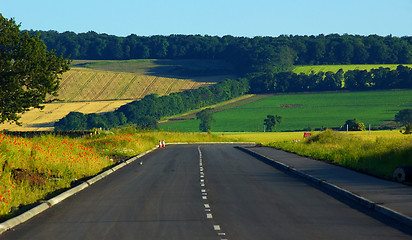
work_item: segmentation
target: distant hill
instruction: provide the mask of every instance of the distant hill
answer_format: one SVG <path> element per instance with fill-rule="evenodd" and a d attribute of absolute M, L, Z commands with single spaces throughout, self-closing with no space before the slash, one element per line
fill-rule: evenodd
<path fill-rule="evenodd" d="M 59 95 L 59 99 L 69 102 L 78 101 L 126 100 L 127 99 L 140 99 L 147 95 L 155 93 L 159 96 L 190 89 L 194 89 L 221 81 L 227 78 L 234 78 L 232 66 L 223 61 L 203 60 L 136 60 L 112 61 L 74 60 L 72 64 L 72 69 L 63 75 L 60 86 Z"/>
<path fill-rule="evenodd" d="M 100 113 L 113 111 L 121 106 L 150 94 L 156 93 L 160 96 L 189 89 L 193 89 L 210 85 L 228 78 L 234 78 L 232 65 L 220 60 L 162 60 L 146 59 L 142 60 L 111 61 L 107 60 L 73 60 L 72 69 L 64 74 L 60 83 L 59 98 L 63 102 L 58 102 L 45 104 L 45 110 L 36 109 L 25 113 L 21 119 L 23 126 L 18 126 L 14 124 L 1 124 L 0 129 L 20 131 L 52 130 L 54 122 L 64 117 L 70 112 L 75 111 L 85 113 Z"/>

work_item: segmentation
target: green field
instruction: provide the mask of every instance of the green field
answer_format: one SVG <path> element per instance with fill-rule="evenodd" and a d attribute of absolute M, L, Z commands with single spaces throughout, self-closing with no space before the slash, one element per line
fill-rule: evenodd
<path fill-rule="evenodd" d="M 276 131 L 288 131 L 305 130 L 309 128 L 316 129 L 324 127 L 335 128 L 344 125 L 346 120 L 356 118 L 367 125 L 371 124 L 372 129 L 389 122 L 393 120 L 395 115 L 399 110 L 407 108 L 412 108 L 412 90 L 391 90 L 385 91 L 345 92 L 314 93 L 296 94 L 288 94 L 272 95 L 255 102 L 218 112 L 214 114 L 215 121 L 212 125 L 212 131 L 217 132 L 263 132 L 263 120 L 269 114 L 282 116 L 284 121 L 277 127 Z M 189 120 L 185 121 L 171 121 L 161 124 L 161 128 L 168 130 L 191 131 L 198 132 L 199 120 Z"/>
<path fill-rule="evenodd" d="M 297 74 L 301 73 L 310 74 L 312 71 L 316 73 L 321 71 L 326 72 L 330 71 L 336 73 L 339 69 L 343 69 L 343 71 L 356 70 L 366 70 L 370 71 L 372 69 L 377 69 L 381 67 L 385 68 L 396 69 L 396 67 L 400 64 L 365 64 L 361 65 L 317 65 L 297 66 L 291 71 Z M 408 67 L 412 68 L 412 64 L 404 64 L 404 66 L 408 66 Z"/>

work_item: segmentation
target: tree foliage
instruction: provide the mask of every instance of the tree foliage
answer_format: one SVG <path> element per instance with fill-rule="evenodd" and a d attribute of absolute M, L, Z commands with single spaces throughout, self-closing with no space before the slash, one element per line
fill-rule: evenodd
<path fill-rule="evenodd" d="M 60 75 L 64 72 L 69 70 L 69 60 L 62 57 L 56 57 L 55 51 L 47 51 L 44 43 L 37 37 L 30 36 L 27 32 L 20 32 L 19 27 L 13 19 L 6 19 L 0 13 L 0 111 L 0 123 L 9 122 L 13 122 L 20 124 L 19 120 L 20 118 L 19 114 L 26 112 L 32 107 L 37 108 L 42 108 L 41 103 L 43 103 L 48 95 L 57 96 L 57 92 L 59 85 Z"/>
<path fill-rule="evenodd" d="M 404 126 L 405 128 L 403 133 L 406 134 L 412 134 L 412 109 L 402 109 L 404 110 L 400 110 L 395 116 L 395 121 L 398 122 Z"/>
<path fill-rule="evenodd" d="M 54 126 L 56 131 L 61 130 L 84 130 L 88 129 L 87 124 L 87 118 L 83 113 L 77 112 L 70 112 L 69 114 L 55 123 Z"/>
<path fill-rule="evenodd" d="M 214 109 L 212 108 L 206 108 L 196 114 L 196 118 L 200 120 L 201 121 L 199 125 L 199 130 L 203 132 L 207 132 L 211 130 L 211 125 L 212 127 Z"/>
<path fill-rule="evenodd" d="M 365 124 L 361 122 L 356 119 L 350 119 L 352 120 L 348 120 L 345 122 L 345 126 L 348 126 L 348 130 L 351 131 L 365 131 L 366 129 Z"/>
<path fill-rule="evenodd" d="M 31 31 L 30 34 L 35 35 L 39 34 L 49 49 L 55 49 L 59 53 L 77 59 L 115 60 L 128 59 L 217 59 L 224 60 L 232 64 L 239 76 L 246 77 L 250 80 L 251 92 L 256 93 L 271 92 L 336 90 L 342 88 L 343 72 L 338 75 L 334 73 L 327 73 L 295 76 L 289 72 L 294 65 L 335 64 L 405 64 L 412 63 L 412 37 L 399 37 L 371 35 L 367 36 L 330 34 L 332 35 L 304 36 L 254 37 L 255 38 L 237 37 L 227 35 L 222 37 L 194 35 L 147 36 L 138 36 L 133 34 L 126 37 L 120 37 L 92 32 L 82 33 L 77 34 L 72 32 L 59 33 L 55 31 Z M 345 74 L 345 89 L 363 89 L 371 87 L 384 88 L 403 86 L 412 86 L 412 79 L 405 80 L 405 76 L 390 75 L 390 80 L 385 80 L 388 76 L 376 80 L 375 85 L 368 84 L 370 73 L 358 70 Z"/>
<path fill-rule="evenodd" d="M 44 40 L 49 49 L 55 49 L 59 53 L 77 59 L 116 60 L 131 59 L 225 59 L 237 64 L 240 70 L 249 70 L 253 69 L 259 71 L 264 67 L 277 68 L 282 71 L 293 65 L 336 64 L 380 64 L 384 63 L 399 64 L 412 63 L 412 37 L 400 37 L 371 35 L 367 36 L 329 34 L 331 35 L 303 36 L 283 35 L 276 37 L 256 37 L 252 38 L 242 37 L 236 37 L 228 35 L 222 37 L 197 35 L 139 36 L 132 34 L 126 37 L 121 37 L 105 34 L 98 34 L 92 31 L 78 34 L 71 32 L 59 33 L 55 31 L 29 31 L 33 35 L 40 34 L 40 38 Z"/>
<path fill-rule="evenodd" d="M 365 70 L 352 70 L 344 72 L 341 68 L 335 73 L 330 71 L 306 74 L 302 73 L 298 74 L 291 72 L 284 72 L 274 73 L 266 72 L 250 74 L 249 77 L 251 88 L 251 92 L 256 93 L 300 92 L 315 91 L 353 90 L 385 89 L 404 88 L 412 88 L 412 69 L 402 65 L 399 65 L 396 69 L 392 70 L 388 68 L 381 67 L 377 69 L 373 69 L 369 71 Z"/>
<path fill-rule="evenodd" d="M 277 124 L 280 124 L 282 120 L 282 117 L 277 115 L 267 115 L 267 117 L 268 118 L 264 119 L 264 124 L 266 127 L 266 131 L 271 132 L 274 130 L 275 130 Z"/>

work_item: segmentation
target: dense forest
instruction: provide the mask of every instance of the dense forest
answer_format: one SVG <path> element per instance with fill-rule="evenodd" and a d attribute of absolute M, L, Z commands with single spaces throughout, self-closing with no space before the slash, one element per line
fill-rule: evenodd
<path fill-rule="evenodd" d="M 33 35 L 39 35 L 49 49 L 55 49 L 57 53 L 72 59 L 103 60 L 148 59 L 222 59 L 232 63 L 236 66 L 240 73 L 248 73 L 258 71 L 268 67 L 273 71 L 284 71 L 294 65 L 343 64 L 403 64 L 412 63 L 412 37 L 398 37 L 388 36 L 384 37 L 375 35 L 366 36 L 352 35 L 340 35 L 336 34 L 312 36 L 288 36 L 284 35 L 277 37 L 256 37 L 252 38 L 228 36 L 174 35 L 166 36 L 139 36 L 132 34 L 126 37 L 121 37 L 104 34 L 98 34 L 92 31 L 78 34 L 71 32 L 59 33 L 55 31 L 29 31 Z"/>
<path fill-rule="evenodd" d="M 124 124 L 136 124 L 142 127 L 154 127 L 157 121 L 163 117 L 173 115 L 233 98 L 246 93 L 266 93 L 335 90 L 343 89 L 354 90 L 400 88 L 412 88 L 412 69 L 399 65 L 412 63 L 412 37 L 341 35 L 296 36 L 260 37 L 251 38 L 228 36 L 175 35 L 165 36 L 138 36 L 133 34 L 126 37 L 120 37 L 92 32 L 78 34 L 71 32 L 59 33 L 55 31 L 29 31 L 33 35 L 38 35 L 45 43 L 48 49 L 54 49 L 56 53 L 74 59 L 103 60 L 150 59 L 215 59 L 224 60 L 234 65 L 239 79 L 235 80 L 228 80 L 210 87 L 159 97 L 152 95 L 124 106 L 114 112 L 103 115 L 72 113 L 55 124 L 56 130 L 87 129 L 98 127 L 111 127 Z M 290 71 L 296 65 L 317 65 L 320 64 L 399 64 L 397 69 L 380 68 L 369 71 L 354 70 L 354 71 L 323 72 L 307 74 L 295 74 Z"/>

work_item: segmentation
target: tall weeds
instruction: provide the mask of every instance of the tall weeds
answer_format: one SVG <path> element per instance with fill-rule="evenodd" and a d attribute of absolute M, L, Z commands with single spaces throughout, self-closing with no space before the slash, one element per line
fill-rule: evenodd
<path fill-rule="evenodd" d="M 22 206 L 31 204 L 59 189 L 70 187 L 71 183 L 79 179 L 96 174 L 106 167 L 112 164 L 109 159 L 98 154 L 93 148 L 86 146 L 75 140 L 69 138 L 49 136 L 36 137 L 32 139 L 27 139 L 16 137 L 10 137 L 0 133 L 0 215 L 8 214 L 12 209 L 17 209 Z"/>
<path fill-rule="evenodd" d="M 373 140 L 363 138 L 359 136 L 349 135 L 331 130 L 327 130 L 318 134 L 312 136 L 304 141 L 300 142 L 287 141 L 270 143 L 269 145 L 302 155 L 331 162 L 340 165 L 380 177 L 391 179 L 393 170 L 398 166 L 412 165 L 412 136 L 405 136 L 400 134 L 396 136 L 391 135 L 387 136 L 380 136 Z"/>

